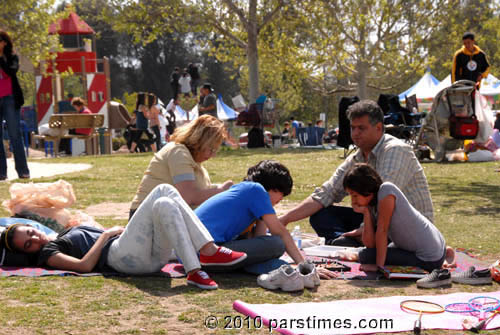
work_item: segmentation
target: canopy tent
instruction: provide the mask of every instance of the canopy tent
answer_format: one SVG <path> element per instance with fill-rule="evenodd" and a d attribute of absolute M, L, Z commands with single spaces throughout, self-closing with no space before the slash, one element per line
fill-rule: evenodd
<path fill-rule="evenodd" d="M 435 87 L 439 84 L 439 80 L 434 77 L 430 72 L 431 71 L 427 71 L 418 82 L 414 85 L 405 91 L 399 94 L 399 101 L 405 101 L 405 97 L 408 96 L 416 95 L 418 101 L 430 99 L 434 98 L 435 94 Z"/>
<path fill-rule="evenodd" d="M 176 120 L 177 121 L 185 121 L 188 119 L 186 111 L 183 110 L 181 106 L 177 105 L 174 107 L 176 107 L 174 112 Z M 172 98 L 166 107 L 167 110 L 170 110 L 174 102 L 174 98 L 173 100 Z M 163 105 L 161 102 L 160 105 Z"/>
<path fill-rule="evenodd" d="M 228 121 L 236 119 L 237 115 L 235 111 L 223 102 L 221 94 L 219 94 L 217 101 L 217 118 L 223 121 Z M 176 106 L 176 120 L 187 120 L 187 113 L 180 106 Z M 189 112 L 189 120 L 195 120 L 198 116 L 198 104 Z M 173 103 L 173 101 L 170 102 Z"/>

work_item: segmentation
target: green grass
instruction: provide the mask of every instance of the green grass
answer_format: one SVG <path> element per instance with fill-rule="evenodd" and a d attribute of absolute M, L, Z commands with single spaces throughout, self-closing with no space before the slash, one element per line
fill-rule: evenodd
<path fill-rule="evenodd" d="M 379 281 L 324 281 L 317 291 L 291 294 L 267 291 L 258 287 L 254 276 L 237 273 L 213 275 L 221 288 L 214 292 L 205 292 L 187 286 L 184 279 L 146 278 L 106 278 L 100 277 L 78 278 L 69 277 L 21 278 L 0 278 L 0 334 L 165 334 L 230 334 L 247 333 L 267 334 L 267 330 L 227 330 L 222 328 L 224 316 L 239 316 L 231 307 L 236 298 L 249 303 L 279 303 L 324 301 L 396 295 L 440 294 L 462 291 L 478 292 L 497 291 L 499 286 L 473 287 L 454 284 L 453 288 L 418 291 L 412 283 Z M 435 208 L 435 221 L 449 245 L 475 250 L 483 259 L 494 260 L 500 253 L 500 226 L 498 222 L 500 211 L 500 174 L 494 171 L 500 163 L 490 163 L 423 164 L 429 183 Z M 236 150 L 224 149 L 214 158 L 204 163 L 213 182 L 222 182 L 228 179 L 238 182 L 242 180 L 248 168 L 263 159 L 276 159 L 288 166 L 294 179 L 294 191 L 283 202 L 300 202 L 331 176 L 337 166 L 342 163 L 341 151 L 293 150 Z M 89 163 L 94 167 L 85 171 L 35 180 L 39 182 L 51 182 L 62 178 L 73 185 L 77 198 L 74 208 L 79 209 L 104 202 L 130 202 L 145 169 L 151 158 L 151 154 L 47 159 L 43 163 Z M 204 327 L 205 319 L 212 314 L 220 320 L 218 329 L 210 330 Z M 106 226 L 125 225 L 126 221 L 100 217 L 98 221 Z M 0 195 L 3 200 L 9 198 L 8 183 L 1 183 Z M 311 231 L 306 219 L 299 223 L 306 230 Z M 446 331 L 432 331 L 431 334 L 446 334 Z M 2 207 L 0 215 L 9 215 Z M 349 205 L 349 198 L 343 202 Z"/>

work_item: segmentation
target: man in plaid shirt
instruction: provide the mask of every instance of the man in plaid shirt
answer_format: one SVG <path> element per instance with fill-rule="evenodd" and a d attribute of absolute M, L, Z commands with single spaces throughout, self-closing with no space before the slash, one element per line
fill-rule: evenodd
<path fill-rule="evenodd" d="M 309 217 L 311 225 L 319 236 L 325 237 L 327 244 L 349 246 L 360 246 L 359 238 L 361 234 L 360 226 L 364 215 L 354 212 L 352 208 L 335 205 L 343 200 L 348 194 L 343 188 L 343 180 L 345 175 L 355 163 L 365 162 L 375 168 L 385 182 L 392 182 L 400 188 L 411 204 L 415 208 L 432 222 L 433 218 L 433 206 L 427 181 L 422 167 L 413 152 L 411 147 L 395 137 L 384 133 L 384 116 L 382 111 L 376 103 L 370 100 L 362 100 L 350 106 L 348 110 L 348 117 L 351 123 L 351 136 L 354 143 L 359 149 L 337 168 L 333 176 L 301 203 L 280 218 L 284 225 Z"/>

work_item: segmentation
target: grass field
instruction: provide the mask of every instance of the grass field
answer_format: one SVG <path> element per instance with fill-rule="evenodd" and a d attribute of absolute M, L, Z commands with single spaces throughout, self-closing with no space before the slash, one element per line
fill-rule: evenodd
<path fill-rule="evenodd" d="M 267 291 L 258 287 L 254 276 L 235 273 L 213 275 L 221 288 L 213 292 L 207 292 L 186 286 L 185 279 L 146 278 L 60 277 L 32 278 L 0 278 L 0 334 L 226 334 L 245 333 L 266 334 L 267 330 L 225 330 L 220 327 L 215 330 L 205 329 L 204 320 L 212 314 L 222 320 L 226 315 L 235 316 L 239 314 L 231 309 L 233 301 L 239 299 L 249 303 L 278 303 L 323 301 L 396 295 L 440 294 L 462 291 L 497 291 L 499 286 L 473 287 L 455 284 L 452 288 L 423 291 L 416 289 L 414 284 L 406 282 L 370 281 L 324 281 L 317 291 L 290 294 Z M 498 161 L 489 163 L 423 164 L 430 186 L 435 208 L 436 225 L 443 233 L 449 245 L 473 250 L 486 260 L 493 261 L 500 255 L 500 224 L 500 173 L 494 171 L 500 167 Z M 276 159 L 288 166 L 294 179 L 293 193 L 283 201 L 287 206 L 299 202 L 325 181 L 342 161 L 340 151 L 282 150 L 222 150 L 217 157 L 205 163 L 214 183 L 226 180 L 241 181 L 248 167 L 263 159 Z M 82 172 L 67 174 L 62 177 L 73 185 L 77 198 L 74 208 L 81 209 L 104 202 L 130 202 L 151 156 L 151 154 L 49 159 L 43 163 L 89 163 L 94 167 Z M 97 216 L 96 220 L 106 226 L 125 225 L 126 221 Z M 8 199 L 10 183 L 1 183 L 0 188 L 1 199 Z M 37 179 L 39 183 L 57 181 L 60 177 Z M 299 223 L 305 230 L 311 230 L 306 220 Z M 433 331 L 428 334 L 447 334 L 443 331 Z M 2 208 L 0 214 L 5 216 L 9 213 Z"/>

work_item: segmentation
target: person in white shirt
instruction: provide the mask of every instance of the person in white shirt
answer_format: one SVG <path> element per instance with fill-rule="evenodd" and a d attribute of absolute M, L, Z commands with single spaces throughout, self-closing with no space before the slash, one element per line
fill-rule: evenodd
<path fill-rule="evenodd" d="M 182 74 L 179 80 L 180 89 L 182 94 L 184 94 L 185 97 L 190 97 L 191 89 L 191 78 L 187 71 L 187 69 L 184 69 Z"/>

